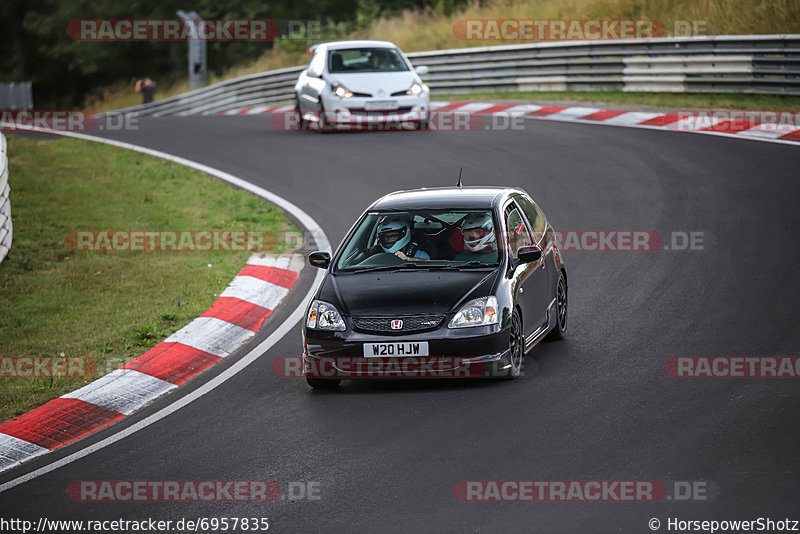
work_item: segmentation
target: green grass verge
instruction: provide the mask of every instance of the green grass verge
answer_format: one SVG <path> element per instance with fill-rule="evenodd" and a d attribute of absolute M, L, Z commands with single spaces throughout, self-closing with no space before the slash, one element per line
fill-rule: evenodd
<path fill-rule="evenodd" d="M 20 355 L 90 357 L 98 361 L 97 377 L 138 356 L 205 311 L 246 262 L 249 252 L 72 252 L 63 240 L 70 230 L 172 230 L 239 229 L 278 232 L 297 231 L 276 207 L 201 173 L 155 157 L 97 143 L 70 139 L 50 140 L 8 136 L 8 145 L 14 240 L 10 253 L 0 266 L 0 357 Z M 12 418 L 91 381 L 83 378 L 0 378 L 0 421 Z M 286 244 L 278 243 L 275 252 L 284 252 Z"/>
<path fill-rule="evenodd" d="M 589 102 L 628 106 L 644 106 L 677 110 L 692 109 L 772 110 L 788 111 L 800 109 L 800 96 L 761 95 L 741 94 L 672 93 L 627 92 L 616 91 L 573 91 L 569 92 L 493 92 L 462 94 L 444 94 L 432 93 L 432 100 L 460 101 L 493 100 L 524 100 L 546 102 L 571 102 L 582 103 Z"/>

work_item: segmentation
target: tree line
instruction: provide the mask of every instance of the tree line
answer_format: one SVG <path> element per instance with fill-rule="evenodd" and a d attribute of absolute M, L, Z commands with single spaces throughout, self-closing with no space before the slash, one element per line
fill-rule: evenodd
<path fill-rule="evenodd" d="M 437 7 L 449 10 L 465 0 L 165 0 L 1 0 L 0 5 L 0 81 L 33 81 L 35 107 L 43 109 L 79 108 L 88 96 L 114 84 L 129 83 L 146 76 L 169 82 L 187 75 L 187 44 L 183 42 L 115 41 L 111 42 L 74 40 L 67 33 L 67 26 L 73 20 L 96 19 L 177 19 L 177 10 L 195 11 L 204 19 L 220 19 L 322 20 L 323 36 L 333 36 L 368 26 L 376 17 L 409 9 Z M 272 47 L 274 42 L 209 42 L 207 48 L 209 73 L 219 74 L 233 66 L 253 60 Z"/>

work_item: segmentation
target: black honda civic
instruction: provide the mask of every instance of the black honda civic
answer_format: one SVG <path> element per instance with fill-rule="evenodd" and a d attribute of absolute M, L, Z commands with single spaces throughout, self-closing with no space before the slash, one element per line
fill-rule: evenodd
<path fill-rule="evenodd" d="M 543 339 L 562 339 L 566 333 L 568 296 L 567 274 L 553 230 L 542 211 L 524 190 L 513 188 L 480 187 L 454 187 L 399 191 L 375 201 L 355 223 L 333 256 L 322 250 L 309 254 L 310 265 L 328 270 L 306 312 L 303 328 L 304 344 L 303 367 L 308 384 L 315 388 L 336 387 L 345 378 L 495 377 L 513 379 L 521 375 L 525 353 Z"/>

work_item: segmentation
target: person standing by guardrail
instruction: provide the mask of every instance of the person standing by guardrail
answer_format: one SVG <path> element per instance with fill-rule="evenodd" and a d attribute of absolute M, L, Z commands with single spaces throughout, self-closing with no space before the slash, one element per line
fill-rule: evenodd
<path fill-rule="evenodd" d="M 143 80 L 139 79 L 136 83 L 136 92 L 142 92 L 142 104 L 147 104 L 153 101 L 156 88 L 156 83 L 150 78 L 148 77 Z"/>

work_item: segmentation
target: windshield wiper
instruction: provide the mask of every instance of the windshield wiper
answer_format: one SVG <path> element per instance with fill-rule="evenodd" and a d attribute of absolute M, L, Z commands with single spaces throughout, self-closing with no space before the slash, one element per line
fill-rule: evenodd
<path fill-rule="evenodd" d="M 439 267 L 437 268 L 456 270 L 476 268 L 493 267 L 498 264 L 495 262 L 482 262 L 477 260 L 474 260 L 454 265 L 448 265 Z"/>
<path fill-rule="evenodd" d="M 407 269 L 426 269 L 430 267 L 420 263 L 412 262 L 405 262 L 404 264 L 396 265 L 388 265 L 384 266 L 368 267 L 344 272 L 359 273 L 369 272 L 386 271 L 400 270 Z"/>
<path fill-rule="evenodd" d="M 402 270 L 406 269 L 413 270 L 417 269 L 438 270 L 456 270 L 495 267 L 499 264 L 495 262 L 483 262 L 476 260 L 470 261 L 454 265 L 442 265 L 429 262 L 420 263 L 418 262 L 409 262 L 399 265 L 393 265 L 370 267 L 363 268 L 343 272 L 357 273 L 387 271 Z"/>

